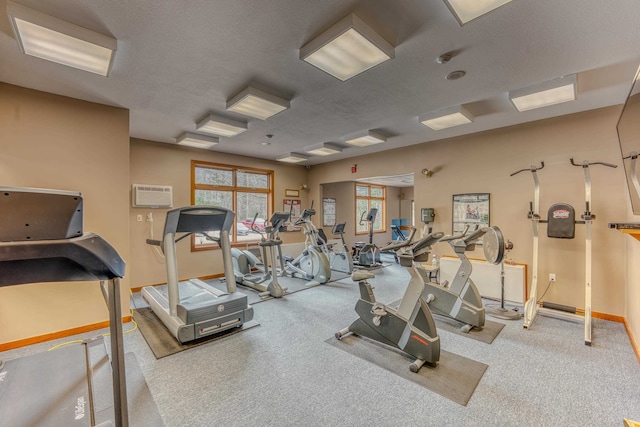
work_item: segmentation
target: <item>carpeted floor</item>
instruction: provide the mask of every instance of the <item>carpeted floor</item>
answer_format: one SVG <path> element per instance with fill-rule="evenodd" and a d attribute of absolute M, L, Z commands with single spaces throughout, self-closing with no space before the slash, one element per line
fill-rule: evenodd
<path fill-rule="evenodd" d="M 465 406 L 377 365 L 326 343 L 339 330 L 349 325 L 356 317 L 354 307 L 359 295 L 358 285 L 347 278 L 253 305 L 259 327 L 159 359 L 155 357 L 141 333 L 130 324 L 125 325 L 125 350 L 135 354 L 165 426 L 465 426 L 621 426 L 623 418 L 640 420 L 640 365 L 634 354 L 623 324 L 594 318 L 593 346 L 583 345 L 583 325 L 539 316 L 529 330 L 523 330 L 521 321 L 495 321 L 506 325 L 490 345 L 439 328 L 442 350 L 488 366 Z M 392 265 L 375 271 L 376 278 L 371 279 L 377 299 L 384 303 L 400 299 L 409 277 L 404 268 Z M 0 353 L 0 359 L 7 360 L 26 354 L 45 350 L 69 338 Z"/>

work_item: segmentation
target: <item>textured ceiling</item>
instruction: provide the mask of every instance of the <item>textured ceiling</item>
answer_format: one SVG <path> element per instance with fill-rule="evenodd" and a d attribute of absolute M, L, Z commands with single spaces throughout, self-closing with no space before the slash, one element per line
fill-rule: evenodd
<path fill-rule="evenodd" d="M 20 54 L 5 12 L 0 17 L 0 81 L 76 98 L 130 109 L 130 136 L 172 144 L 183 131 L 195 131 L 195 123 L 211 112 L 246 121 L 250 129 L 237 137 L 223 139 L 213 150 L 270 159 L 286 152 L 304 152 L 304 147 L 324 142 L 344 143 L 346 137 L 373 128 L 389 137 L 385 144 L 366 148 L 347 148 L 340 154 L 309 159 L 311 165 L 414 144 L 623 103 L 640 58 L 640 5 L 637 0 L 548 0 L 514 1 L 461 27 L 441 0 L 370 0 L 364 1 L 238 0 L 180 1 L 142 0 L 120 1 L 92 0 L 18 0 L 21 4 L 117 38 L 118 47 L 110 76 L 106 78 Z M 355 12 L 395 46 L 395 58 L 343 83 L 299 59 L 299 48 L 349 12 Z M 578 101 L 518 114 L 508 99 L 508 91 L 576 72 L 578 77 Z M 249 84 L 291 100 L 291 108 L 265 121 L 225 112 L 226 100 Z M 418 115 L 462 103 L 476 118 L 474 123 L 438 132 L 419 124 Z M 466 70 L 466 76 L 454 82 L 443 79 L 446 74 L 455 70 Z M 454 52 L 453 60 L 439 65 L 435 58 L 446 52 Z M 5 10 L 6 0 L 0 0 L 0 10 Z M 261 145 L 271 133 L 270 145 Z"/>

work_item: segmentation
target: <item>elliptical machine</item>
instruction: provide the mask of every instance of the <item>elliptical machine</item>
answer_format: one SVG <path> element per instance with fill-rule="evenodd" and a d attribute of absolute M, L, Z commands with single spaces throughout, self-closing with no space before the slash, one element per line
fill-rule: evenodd
<path fill-rule="evenodd" d="M 359 224 L 361 225 L 366 221 L 369 225 L 368 243 L 357 242 L 353 248 L 353 261 L 354 265 L 370 268 L 380 264 L 380 249 L 373 243 L 374 223 L 378 212 L 378 208 L 371 208 L 365 217 L 365 212 L 362 213 Z"/>
<path fill-rule="evenodd" d="M 298 220 L 296 220 L 295 225 L 303 227 L 305 236 L 305 247 L 301 253 L 294 259 L 290 257 L 284 257 L 279 247 L 279 256 L 282 261 L 284 258 L 284 267 L 281 271 L 283 276 L 294 277 L 323 284 L 329 282 L 331 275 L 331 271 L 328 257 L 318 245 L 318 233 L 316 228 L 310 219 L 316 212 L 313 208 L 313 202 L 310 209 L 305 209 Z"/>
<path fill-rule="evenodd" d="M 411 356 L 417 358 L 408 366 L 413 373 L 418 372 L 424 364 L 436 365 L 440 355 L 440 341 L 432 315 L 426 302 L 423 298 L 424 282 L 418 278 L 419 274 L 414 267 L 411 271 L 412 277 L 398 307 L 394 308 L 376 301 L 371 284 L 366 280 L 375 277 L 373 273 L 363 270 L 355 270 L 351 279 L 359 283 L 360 297 L 357 303 L 355 309 L 359 317 L 348 327 L 336 332 L 335 336 L 338 340 L 350 333 L 366 337 L 387 345 L 397 348 Z M 422 249 L 421 254 L 428 253 L 430 246 L 436 242 L 444 235 L 439 232 L 430 234 L 419 241 L 415 246 Z M 413 250 L 410 250 L 399 255 L 404 261 L 403 266 L 415 267 Z M 384 247 L 399 250 L 412 244 L 411 240 L 407 240 Z"/>
<path fill-rule="evenodd" d="M 460 331 L 467 333 L 473 328 L 482 329 L 485 323 L 485 311 L 479 291 L 471 279 L 472 265 L 466 256 L 465 252 L 474 250 L 476 241 L 484 236 L 483 247 L 486 260 L 493 264 L 500 264 L 504 256 L 505 245 L 503 235 L 498 227 L 483 227 L 466 236 L 469 226 L 467 225 L 461 234 L 442 237 L 441 242 L 448 242 L 460 260 L 461 264 L 451 284 L 445 283 L 439 284 L 428 281 L 428 273 L 418 267 L 421 271 L 420 278 L 425 281 L 423 296 L 433 313 L 445 316 L 464 323 Z"/>
<path fill-rule="evenodd" d="M 262 260 L 261 262 L 251 251 L 242 251 L 233 247 L 231 251 L 233 258 L 233 269 L 236 283 L 252 288 L 258 291 L 261 298 L 271 297 L 279 298 L 285 295 L 287 289 L 280 286 L 276 269 L 276 252 L 280 255 L 280 245 L 283 243 L 278 234 L 280 229 L 289 218 L 289 214 L 281 213 L 274 213 L 269 220 L 270 225 L 265 227 L 264 233 L 259 231 L 255 224 L 256 215 L 252 224 L 252 230 L 260 234 L 262 238 L 258 244 L 260 248 Z M 283 268 L 281 256 L 280 258 L 281 268 Z M 268 238 L 264 237 L 268 234 Z"/>

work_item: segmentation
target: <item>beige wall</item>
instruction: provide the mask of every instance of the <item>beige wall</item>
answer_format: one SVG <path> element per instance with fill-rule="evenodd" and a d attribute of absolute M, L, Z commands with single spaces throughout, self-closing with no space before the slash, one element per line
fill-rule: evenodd
<path fill-rule="evenodd" d="M 364 242 L 368 241 L 368 235 L 364 234 L 355 235 L 355 222 L 360 219 L 355 217 L 355 181 L 350 181 L 346 182 L 332 182 L 322 183 L 321 188 L 322 198 L 336 198 L 336 222 L 346 222 L 344 238 L 346 243 L 349 248 L 353 247 L 355 242 Z M 376 245 L 383 246 L 387 244 L 392 238 L 392 233 L 390 228 L 391 220 L 399 217 L 400 205 L 400 194 L 406 194 L 408 189 L 395 187 L 387 187 L 386 222 L 386 232 L 382 233 L 375 233 L 373 240 Z M 333 238 L 331 233 L 332 227 L 323 227 L 328 238 Z M 319 218 L 318 223 L 323 221 Z"/>
<path fill-rule="evenodd" d="M 539 172 L 541 184 L 541 214 L 546 215 L 547 208 L 553 203 L 563 201 L 572 204 L 580 214 L 584 206 L 584 176 L 581 168 L 570 166 L 569 159 L 599 161 L 621 164 L 615 126 L 621 107 L 613 107 L 512 127 L 418 145 L 357 158 L 358 170 L 355 178 L 400 174 L 413 171 L 415 177 L 414 196 L 416 211 L 423 207 L 433 207 L 436 211 L 434 231 L 451 232 L 452 194 L 482 192 L 491 193 L 491 225 L 498 225 L 515 246 L 511 256 L 515 261 L 531 265 L 532 259 L 532 233 L 527 214 L 533 195 L 533 181 L 530 173 L 509 177 L 511 172 L 544 161 L 545 169 Z M 593 212 L 598 215 L 593 227 L 593 311 L 622 316 L 625 312 L 626 253 L 624 236 L 607 228 L 607 222 L 624 221 L 627 215 L 626 189 L 622 168 L 592 167 L 591 172 L 593 187 Z M 545 300 L 584 308 L 584 226 L 577 226 L 575 240 L 546 239 L 546 226 L 541 225 L 540 260 L 541 296 L 549 273 L 555 273 L 559 281 L 548 290 Z M 350 168 L 354 158 L 316 166 L 311 169 L 309 180 L 313 192 L 322 182 L 338 182 L 355 179 Z M 433 250 L 438 254 L 454 254 L 446 244 L 437 244 Z M 420 171 L 426 167 L 438 170 L 430 179 L 422 179 Z M 473 256 L 481 257 L 481 250 Z"/>
<path fill-rule="evenodd" d="M 626 285 L 625 300 L 625 316 L 627 323 L 633 334 L 633 338 L 635 339 L 636 351 L 640 351 L 640 261 L 640 241 L 631 236 L 625 237 L 627 254 L 626 261 L 626 272 L 625 281 Z M 630 202 L 627 202 L 628 209 L 626 221 L 630 222 L 640 222 L 640 215 L 633 215 Z"/>
<path fill-rule="evenodd" d="M 239 166 L 274 170 L 274 209 L 282 212 L 285 189 L 297 189 L 306 182 L 307 170 L 302 166 L 290 165 L 269 161 L 211 151 L 136 139 L 131 139 L 130 164 L 131 184 L 144 184 L 168 185 L 173 187 L 173 206 L 178 207 L 191 205 L 191 160 L 197 160 Z M 150 226 L 152 226 L 155 239 L 161 239 L 167 209 L 131 208 L 129 210 L 129 222 L 131 230 L 131 267 L 129 271 L 132 288 L 167 282 L 164 259 L 153 247 L 146 244 L 146 240 L 150 235 Z M 180 279 L 223 274 L 222 259 L 219 250 L 191 252 L 188 238 L 178 244 L 178 267 Z M 305 238 L 301 232 L 280 233 L 284 243 L 299 242 Z M 310 202 L 307 191 L 299 191 L 303 210 Z M 154 217 L 153 225 L 147 222 L 146 217 L 150 211 Z M 141 223 L 135 219 L 140 213 L 144 219 Z"/>
<path fill-rule="evenodd" d="M 129 253 L 128 189 L 129 185 L 129 114 L 127 110 L 72 99 L 0 83 L 0 185 L 7 186 L 48 188 L 78 191 L 84 194 L 84 231 L 98 233 L 114 246 L 127 263 L 127 275 L 131 269 Z M 109 320 L 107 310 L 97 283 L 66 283 L 62 284 L 36 284 L 0 288 L 0 344 Z M 128 309 L 128 294 L 123 292 L 124 304 Z M 128 289 L 128 280 L 124 279 L 122 289 Z"/>

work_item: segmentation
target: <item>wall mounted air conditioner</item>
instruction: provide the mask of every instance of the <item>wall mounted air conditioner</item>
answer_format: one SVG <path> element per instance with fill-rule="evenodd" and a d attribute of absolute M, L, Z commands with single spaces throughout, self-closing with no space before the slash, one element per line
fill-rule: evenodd
<path fill-rule="evenodd" d="M 132 206 L 140 208 L 144 207 L 147 208 L 170 208 L 173 206 L 172 199 L 172 186 L 165 186 L 141 184 L 132 184 Z"/>

